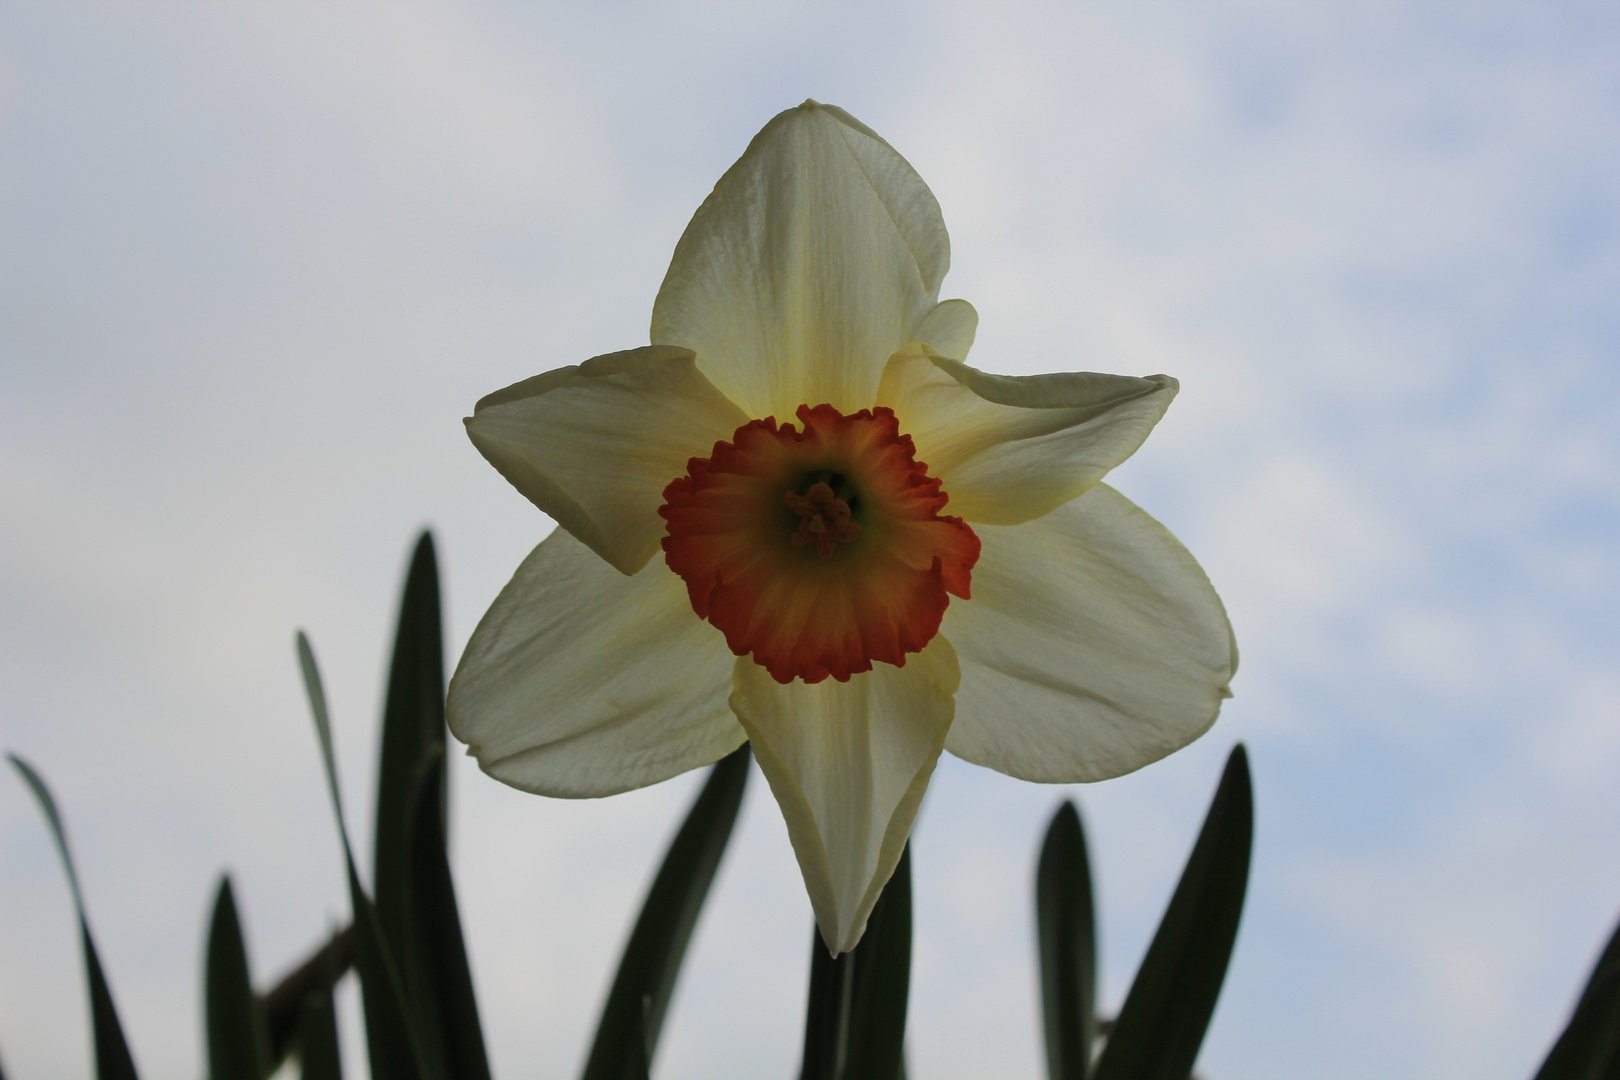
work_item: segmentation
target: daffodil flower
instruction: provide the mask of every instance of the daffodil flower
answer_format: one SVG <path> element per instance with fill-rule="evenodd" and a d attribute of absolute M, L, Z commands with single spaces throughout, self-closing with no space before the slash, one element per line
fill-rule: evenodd
<path fill-rule="evenodd" d="M 809 102 L 774 117 L 716 186 L 682 236 L 653 308 L 650 345 L 547 372 L 488 395 L 465 423 L 477 450 L 559 527 L 532 551 L 475 629 L 449 689 L 449 726 L 492 777 L 550 797 L 598 797 L 654 783 L 716 760 L 748 739 L 783 813 L 822 937 L 835 954 L 853 948 L 900 855 L 940 752 L 1037 782 L 1095 781 L 1132 771 L 1190 742 L 1214 721 L 1237 659 L 1223 605 L 1193 558 L 1167 530 L 1100 480 L 1140 445 L 1178 391 L 1175 379 L 1083 373 L 1004 377 L 965 365 L 978 317 L 964 300 L 937 301 L 950 252 L 937 200 L 908 163 L 870 129 L 837 108 Z"/>

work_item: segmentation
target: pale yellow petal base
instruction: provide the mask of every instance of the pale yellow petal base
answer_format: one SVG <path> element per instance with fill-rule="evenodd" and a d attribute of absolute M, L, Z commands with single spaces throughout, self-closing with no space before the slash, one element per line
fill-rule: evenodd
<path fill-rule="evenodd" d="M 938 636 L 923 652 L 910 656 L 904 668 L 881 663 L 844 683 L 829 679 L 813 685 L 777 683 L 764 669 L 745 656 L 736 662 L 731 705 L 749 736 L 755 755 L 782 810 L 823 940 L 834 954 L 850 951 L 859 940 L 873 907 L 896 866 L 951 725 L 959 673 L 955 652 L 944 638 Z"/>

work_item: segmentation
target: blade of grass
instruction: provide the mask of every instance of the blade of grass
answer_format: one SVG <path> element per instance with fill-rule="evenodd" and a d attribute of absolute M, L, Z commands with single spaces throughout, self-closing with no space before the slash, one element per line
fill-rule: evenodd
<path fill-rule="evenodd" d="M 1620 1080 L 1620 926 L 1617 927 L 1598 960 L 1568 1023 L 1536 1074 L 1536 1080 Z"/>
<path fill-rule="evenodd" d="M 1245 748 L 1240 744 L 1233 749 L 1196 844 L 1093 1072 L 1093 1080 L 1188 1080 L 1220 992 L 1236 936 L 1246 890 L 1253 831 L 1252 789 Z"/>
<path fill-rule="evenodd" d="M 355 929 L 353 962 L 361 981 L 364 1017 L 373 1080 L 437 1080 L 427 1069 L 415 1026 L 410 1022 L 402 983 L 373 905 L 362 886 L 356 870 L 341 803 L 327 705 L 315 657 L 306 636 L 300 630 L 296 639 L 300 667 L 321 747 L 331 799 L 344 853 Z"/>
<path fill-rule="evenodd" d="M 1081 820 L 1073 802 L 1066 800 L 1053 816 L 1043 842 L 1036 875 L 1036 915 L 1047 1070 L 1050 1080 L 1087 1080 L 1096 1033 L 1095 1002 L 1096 957 L 1094 901 L 1087 848 Z"/>
<path fill-rule="evenodd" d="M 685 951 L 736 821 L 749 770 L 750 754 L 746 743 L 714 765 L 705 784 L 668 849 L 631 934 L 601 1017 L 593 1046 L 582 1075 L 584 1080 L 623 1080 L 646 1075 Z"/>
<path fill-rule="evenodd" d="M 222 875 L 213 909 L 205 959 L 205 1028 L 210 1080 L 262 1080 L 269 1072 L 267 1036 L 263 1006 L 252 990 L 249 965 L 229 875 Z"/>
<path fill-rule="evenodd" d="M 8 759 L 30 789 L 46 818 L 66 874 L 78 918 L 91 1008 L 92 1040 L 97 1080 L 136 1080 L 137 1074 L 89 927 L 79 882 L 66 837 L 65 829 L 53 798 L 43 780 L 29 764 L 14 754 L 7 754 Z"/>

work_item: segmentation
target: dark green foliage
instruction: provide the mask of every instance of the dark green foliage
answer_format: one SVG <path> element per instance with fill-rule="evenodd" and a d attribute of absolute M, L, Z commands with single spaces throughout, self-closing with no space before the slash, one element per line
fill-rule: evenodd
<path fill-rule="evenodd" d="M 801 1080 L 840 1080 L 847 1057 L 849 1025 L 852 1006 L 855 968 L 855 952 L 831 956 L 818 930 L 813 928 Z"/>
<path fill-rule="evenodd" d="M 1241 743 L 1232 752 L 1191 856 L 1097 1063 L 1093 1080 L 1188 1080 L 1224 980 L 1242 910 L 1249 868 L 1253 826 L 1252 792 L 1246 753 Z"/>
<path fill-rule="evenodd" d="M 97 1080 L 135 1080 L 137 1073 L 87 923 L 81 913 L 80 921 L 81 941 L 86 961 L 93 1026 L 93 1044 Z"/>
<path fill-rule="evenodd" d="M 855 949 L 833 958 L 818 934 L 813 932 L 810 981 L 801 1080 L 904 1080 L 903 1048 L 908 1000 L 912 929 L 912 891 L 908 844 L 871 914 L 864 935 Z"/>
<path fill-rule="evenodd" d="M 419 538 L 404 582 L 384 710 L 377 788 L 373 885 L 378 915 L 395 956 L 403 956 L 410 880 L 412 805 L 430 754 L 442 776 L 445 769 L 445 687 L 438 578 L 431 534 L 424 532 Z"/>
<path fill-rule="evenodd" d="M 328 987 L 311 993 L 304 999 L 298 1024 L 301 1064 L 301 1080 L 341 1080 L 342 1075 L 337 1026 L 331 991 Z"/>
<path fill-rule="evenodd" d="M 354 932 L 352 926 L 335 934 L 323 947 L 296 969 L 287 975 L 264 997 L 271 1065 L 276 1068 L 293 1049 L 300 1032 L 305 1008 L 310 998 L 322 995 L 330 996 L 332 986 L 352 967 Z"/>
<path fill-rule="evenodd" d="M 908 843 L 870 918 L 863 938 L 852 954 L 856 958 L 844 1075 L 844 1080 L 897 1080 L 903 1067 L 903 1047 L 908 1006 L 912 937 L 912 883 Z"/>
<path fill-rule="evenodd" d="M 268 1042 L 263 1005 L 253 992 L 245 946 L 229 876 L 222 876 L 217 892 L 206 950 L 204 999 L 205 1027 L 209 1080 L 260 1080 L 269 1074 Z"/>
<path fill-rule="evenodd" d="M 1050 1080 L 1087 1080 L 1096 1031 L 1095 1004 L 1096 954 L 1093 892 L 1085 836 L 1075 804 L 1065 801 L 1052 818 L 1040 853 L 1036 879 L 1036 914 L 1047 1069 Z"/>
<path fill-rule="evenodd" d="M 443 752 L 441 741 L 422 764 L 421 779 L 414 794 L 403 924 L 406 988 L 431 1069 L 447 1080 L 489 1080 L 490 1073 L 448 859 L 446 841 Z"/>
<path fill-rule="evenodd" d="M 670 846 L 633 929 L 601 1017 L 593 1046 L 583 1073 L 584 1080 L 636 1080 L 647 1075 L 676 978 L 697 919 L 734 826 L 749 771 L 750 755 L 746 744 L 712 766 L 709 777 Z"/>
<path fill-rule="evenodd" d="M 438 575 L 431 534 L 424 532 L 417 542 L 402 594 L 385 705 L 378 776 L 374 885 L 376 910 L 387 950 L 398 968 L 411 1025 L 419 1041 L 426 1076 L 446 1080 L 489 1080 L 489 1070 L 448 861 L 445 684 Z"/>
<path fill-rule="evenodd" d="M 137 1073 L 111 995 L 88 924 L 80 886 L 66 839 L 65 830 L 50 792 L 35 770 L 16 755 L 8 754 L 8 759 L 30 788 L 47 820 L 67 877 L 78 917 L 91 1007 L 93 1053 L 97 1080 L 135 1080 Z"/>
<path fill-rule="evenodd" d="M 364 1017 L 373 1080 L 433 1080 L 425 1065 L 416 1027 L 411 1021 L 402 980 L 386 941 L 376 910 L 363 888 L 356 871 L 341 804 L 326 701 L 314 655 L 302 631 L 296 636 L 300 665 L 318 735 L 331 798 L 344 852 L 354 923 L 354 965 L 361 982 Z"/>
<path fill-rule="evenodd" d="M 1536 1075 L 1536 1080 L 1620 1080 L 1620 927 L 1617 927 L 1596 964 L 1569 1022 Z"/>

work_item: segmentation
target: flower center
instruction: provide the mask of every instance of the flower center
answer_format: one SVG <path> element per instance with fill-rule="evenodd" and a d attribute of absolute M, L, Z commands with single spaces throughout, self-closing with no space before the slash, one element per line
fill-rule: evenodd
<path fill-rule="evenodd" d="M 901 666 L 936 635 L 951 594 L 966 600 L 980 545 L 975 533 L 959 518 L 939 514 L 948 499 L 887 407 L 844 415 L 829 405 L 801 405 L 795 413 L 803 429 L 768 418 L 742 425 L 728 442 L 716 442 L 709 458 L 691 458 L 687 472 L 667 485 L 659 512 L 667 521 L 666 562 L 686 583 L 694 611 L 723 631 L 734 654 L 751 656 L 783 684 L 798 678 L 814 683 L 831 676 L 842 681 L 880 661 Z"/>
<path fill-rule="evenodd" d="M 860 526 L 851 520 L 851 509 L 845 500 L 837 497 L 828 483 L 818 481 L 812 484 L 802 496 L 790 491 L 784 493 L 784 500 L 801 518 L 798 528 L 793 534 L 792 541 L 797 546 L 815 545 L 819 556 L 824 559 L 831 557 L 837 544 L 854 540 L 860 534 Z"/>

